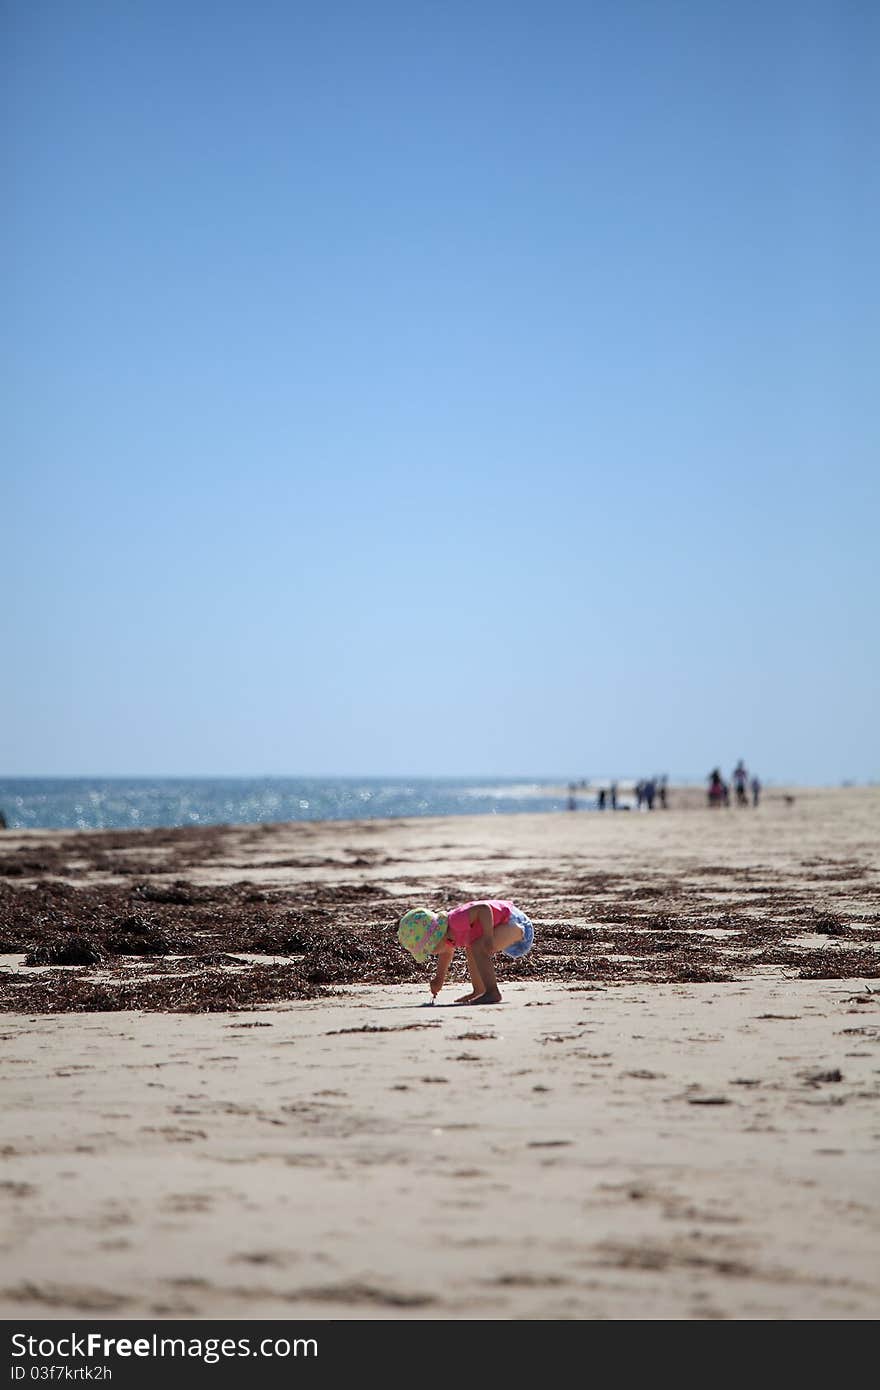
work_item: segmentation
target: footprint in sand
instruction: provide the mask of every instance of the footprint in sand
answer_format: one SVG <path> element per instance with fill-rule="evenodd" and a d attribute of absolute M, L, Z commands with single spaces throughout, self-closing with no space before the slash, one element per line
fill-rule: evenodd
<path fill-rule="evenodd" d="M 131 1302 L 128 1296 L 95 1287 L 52 1283 L 36 1283 L 24 1281 L 18 1285 L 2 1291 L 2 1296 L 14 1302 L 35 1303 L 54 1309 L 66 1308 L 88 1313 L 116 1313 Z"/>
<path fill-rule="evenodd" d="M 240 1253 L 230 1256 L 230 1263 L 245 1263 L 250 1265 L 277 1268 L 284 1268 L 290 1263 L 300 1258 L 298 1255 L 275 1251 L 254 1251 Z"/>
<path fill-rule="evenodd" d="M 39 1189 L 32 1184 L 27 1182 L 4 1181 L 0 1183 L 0 1194 L 5 1193 L 17 1200 L 29 1197 L 35 1195 Z"/>
<path fill-rule="evenodd" d="M 323 1302 L 348 1306 L 375 1306 L 416 1308 L 434 1306 L 438 1301 L 430 1294 L 384 1288 L 366 1283 L 353 1282 L 323 1287 L 302 1288 L 285 1295 L 287 1301 Z"/>
<path fill-rule="evenodd" d="M 199 1192 L 171 1194 L 162 1200 L 160 1205 L 164 1212 L 172 1214 L 203 1213 L 207 1212 L 213 1207 L 213 1198 L 207 1194 Z"/>

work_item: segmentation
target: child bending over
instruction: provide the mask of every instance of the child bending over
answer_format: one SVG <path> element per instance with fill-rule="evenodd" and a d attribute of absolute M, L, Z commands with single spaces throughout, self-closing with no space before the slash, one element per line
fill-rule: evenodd
<path fill-rule="evenodd" d="M 411 909 L 400 918 L 398 924 L 398 941 L 421 964 L 433 956 L 437 956 L 437 970 L 430 982 L 431 994 L 436 997 L 444 984 L 456 947 L 464 947 L 472 991 L 455 1002 L 463 1004 L 494 1004 L 501 1001 L 492 955 L 499 952 L 513 958 L 520 958 L 531 950 L 534 939 L 534 928 L 528 917 L 511 902 L 499 900 L 472 901 L 456 907 L 446 913 L 434 913 L 423 907 Z"/>

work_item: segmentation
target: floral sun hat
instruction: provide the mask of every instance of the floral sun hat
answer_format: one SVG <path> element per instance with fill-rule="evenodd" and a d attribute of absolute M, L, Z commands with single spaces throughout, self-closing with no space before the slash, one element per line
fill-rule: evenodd
<path fill-rule="evenodd" d="M 398 927 L 398 942 L 420 963 L 426 961 L 440 943 L 447 931 L 447 920 L 445 914 L 435 914 L 426 908 L 414 908 L 405 913 L 400 919 Z"/>

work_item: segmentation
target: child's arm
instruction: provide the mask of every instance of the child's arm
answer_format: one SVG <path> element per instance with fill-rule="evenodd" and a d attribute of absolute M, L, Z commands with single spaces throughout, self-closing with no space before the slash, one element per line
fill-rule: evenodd
<path fill-rule="evenodd" d="M 453 943 L 443 940 L 435 953 L 437 960 L 437 970 L 430 982 L 430 987 L 433 997 L 439 993 L 444 984 L 455 949 Z"/>

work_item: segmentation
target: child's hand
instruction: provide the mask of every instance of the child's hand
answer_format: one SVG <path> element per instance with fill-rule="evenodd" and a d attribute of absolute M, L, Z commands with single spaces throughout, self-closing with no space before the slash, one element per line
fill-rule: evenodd
<path fill-rule="evenodd" d="M 445 981 L 454 952 L 454 946 L 450 943 L 442 941 L 436 951 L 435 956 L 437 966 L 435 974 L 429 984 L 433 998 L 439 993 Z"/>

